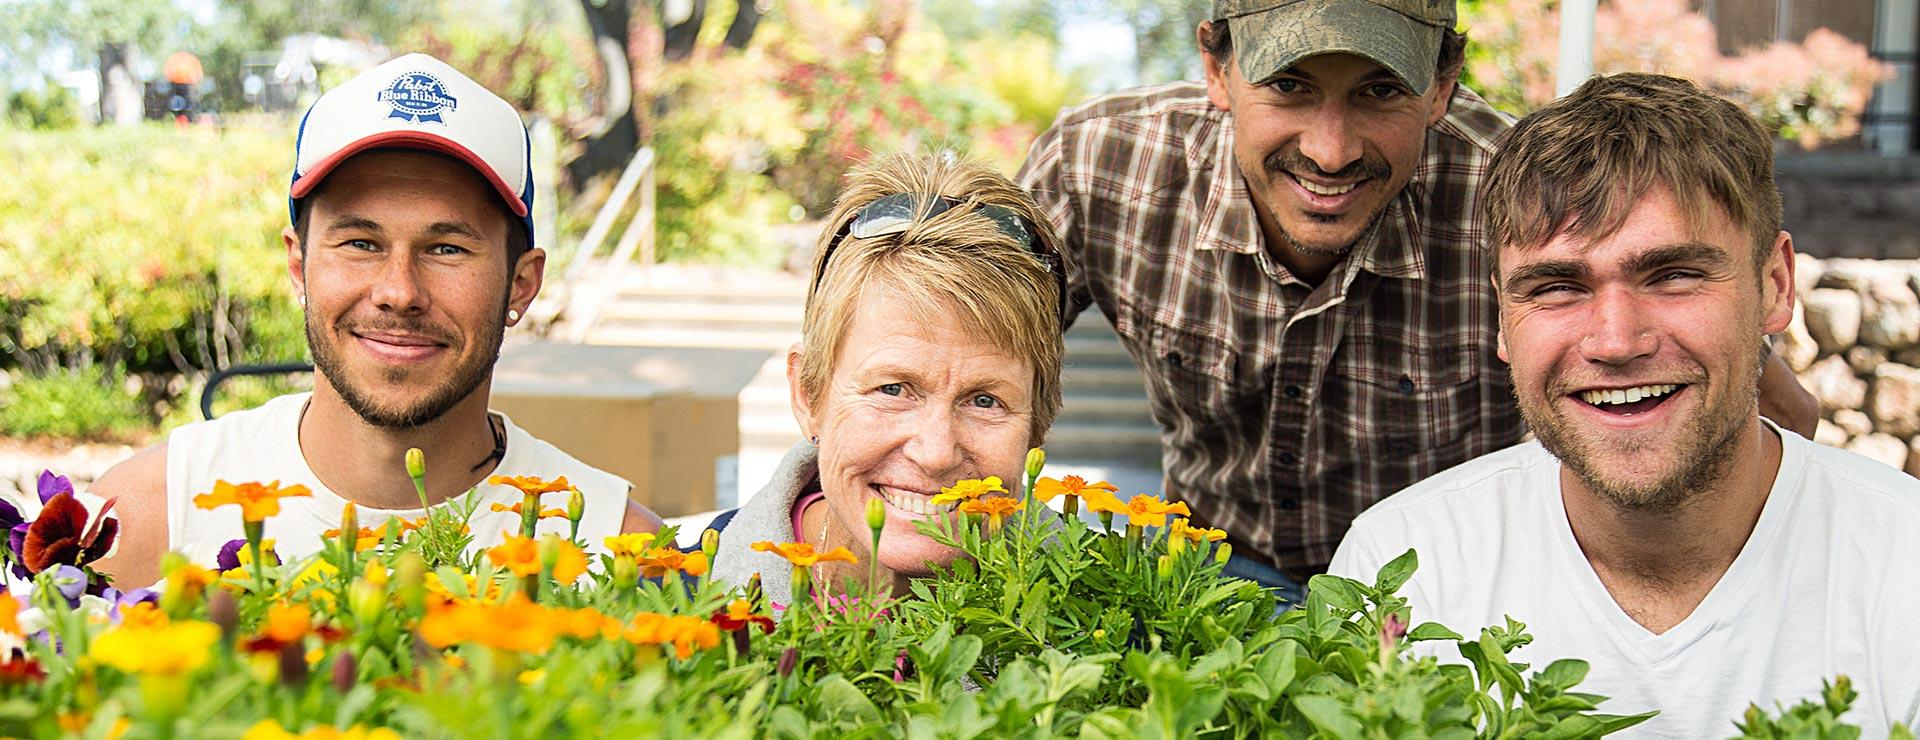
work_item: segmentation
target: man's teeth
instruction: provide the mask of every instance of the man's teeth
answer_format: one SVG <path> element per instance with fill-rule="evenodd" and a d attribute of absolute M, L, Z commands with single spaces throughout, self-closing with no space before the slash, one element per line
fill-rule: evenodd
<path fill-rule="evenodd" d="M 1321 185 L 1305 179 L 1296 177 L 1295 179 L 1304 188 L 1312 193 L 1323 196 L 1335 196 L 1344 194 L 1351 191 L 1357 187 L 1358 183 L 1350 183 L 1342 185 L 1332 186 Z"/>
<path fill-rule="evenodd" d="M 954 509 L 953 505 L 947 504 L 932 504 L 929 498 L 917 495 L 897 492 L 891 489 L 881 489 L 884 500 L 893 507 L 918 515 L 929 516 L 949 512 Z"/>
<path fill-rule="evenodd" d="M 1680 386 L 1673 384 L 1643 386 L 1625 389 L 1607 390 L 1592 390 L 1580 392 L 1580 398 L 1590 404 L 1595 405 L 1622 404 L 1635 402 L 1645 399 L 1665 396 L 1677 390 Z"/>

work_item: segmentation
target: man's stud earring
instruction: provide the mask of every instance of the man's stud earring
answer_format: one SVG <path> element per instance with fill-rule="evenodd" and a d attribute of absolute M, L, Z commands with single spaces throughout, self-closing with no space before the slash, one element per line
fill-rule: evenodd
<path fill-rule="evenodd" d="M 809 442 L 817 446 L 819 442 L 819 437 L 816 435 L 809 437 Z"/>
<path fill-rule="evenodd" d="M 520 313 L 518 310 L 510 309 L 508 315 L 509 320 L 514 321 L 518 321 L 520 317 Z"/>

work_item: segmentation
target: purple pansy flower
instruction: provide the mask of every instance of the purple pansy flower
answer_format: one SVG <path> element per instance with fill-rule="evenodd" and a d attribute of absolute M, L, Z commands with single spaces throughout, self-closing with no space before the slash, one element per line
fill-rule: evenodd
<path fill-rule="evenodd" d="M 38 479 L 37 486 L 39 499 L 43 505 L 47 504 L 53 497 L 61 493 L 73 494 L 75 490 L 69 478 L 53 474 L 50 470 L 43 470 Z"/>
<path fill-rule="evenodd" d="M 221 571 L 228 571 L 242 567 L 239 557 L 240 553 L 248 547 L 245 539 L 235 539 L 229 541 L 221 547 L 216 556 L 216 568 Z M 277 566 L 281 564 L 278 555 L 270 548 L 263 549 L 264 564 L 268 566 Z"/>

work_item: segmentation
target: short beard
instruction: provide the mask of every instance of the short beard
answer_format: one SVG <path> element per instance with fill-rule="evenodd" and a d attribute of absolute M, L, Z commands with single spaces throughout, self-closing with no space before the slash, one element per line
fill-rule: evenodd
<path fill-rule="evenodd" d="M 1703 408 L 1703 413 L 1676 436 L 1677 459 L 1682 463 L 1662 478 L 1641 486 L 1608 478 L 1590 452 L 1592 447 L 1605 441 L 1579 441 L 1552 410 L 1551 401 L 1539 407 L 1521 398 L 1519 405 L 1523 420 L 1545 449 L 1567 466 L 1588 488 L 1619 509 L 1655 513 L 1672 512 L 1691 500 L 1694 494 L 1712 487 L 1727 476 L 1735 459 L 1736 440 L 1757 400 L 1761 364 L 1755 363 L 1747 391 L 1714 408 Z"/>
<path fill-rule="evenodd" d="M 316 368 L 353 412 L 369 425 L 390 430 L 410 430 L 435 421 L 467 398 L 489 379 L 503 343 L 506 317 L 504 300 L 499 330 L 479 335 L 483 345 L 470 362 L 428 386 L 424 399 L 408 407 L 387 410 L 375 403 L 370 393 L 354 385 L 331 338 L 345 332 L 344 326 L 336 325 L 331 335 L 317 328 L 310 311 L 304 326 Z M 407 381 L 406 372 L 389 370 L 383 379 L 389 385 L 399 385 Z"/>
<path fill-rule="evenodd" d="M 1327 173 L 1310 159 L 1299 153 L 1296 148 L 1271 152 L 1261 163 L 1270 178 L 1290 178 L 1292 172 L 1303 171 L 1333 180 L 1360 178 L 1387 182 L 1392 180 L 1392 167 L 1387 163 L 1372 157 L 1370 153 L 1335 173 Z M 1338 257 L 1348 254 L 1358 244 L 1372 235 L 1398 194 L 1389 198 L 1368 218 L 1368 222 L 1353 241 L 1344 244 L 1327 246 L 1309 245 L 1301 242 L 1279 225 L 1279 219 L 1268 213 L 1290 251 L 1301 255 Z M 1338 221 L 1338 217 L 1329 218 L 1316 214 L 1306 214 L 1309 219 L 1324 222 Z"/>

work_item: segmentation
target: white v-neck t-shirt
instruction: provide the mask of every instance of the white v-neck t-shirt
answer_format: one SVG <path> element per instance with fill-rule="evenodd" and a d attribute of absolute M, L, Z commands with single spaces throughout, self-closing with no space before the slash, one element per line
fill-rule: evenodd
<path fill-rule="evenodd" d="M 1592 670 L 1576 690 L 1610 697 L 1598 710 L 1621 715 L 1659 709 L 1660 715 L 1625 732 L 1634 737 L 1711 738 L 1732 736 L 1749 703 L 1769 710 L 1818 697 L 1823 680 L 1847 674 L 1860 696 L 1843 720 L 1861 726 L 1867 738 L 1885 737 L 1894 722 L 1920 725 L 1920 488 L 1920 481 L 1862 456 L 1816 444 L 1768 424 L 1783 440 L 1781 467 L 1752 534 L 1728 570 L 1688 618 L 1661 635 L 1652 634 L 1625 613 L 1606 590 L 1573 537 L 1560 494 L 1560 462 L 1534 441 L 1471 460 L 1383 500 L 1357 518 L 1329 566 L 1332 573 L 1371 582 L 1380 567 L 1412 547 L 1418 552 L 1419 568 L 1400 593 L 1409 599 L 1414 623 L 1436 621 L 1471 639 L 1511 614 L 1535 639 L 1509 656 L 1538 670 L 1563 657 L 1587 660 Z M 1421 643 L 1446 662 L 1463 661 L 1452 644 Z"/>

